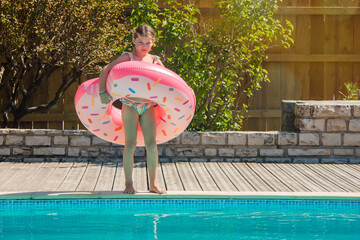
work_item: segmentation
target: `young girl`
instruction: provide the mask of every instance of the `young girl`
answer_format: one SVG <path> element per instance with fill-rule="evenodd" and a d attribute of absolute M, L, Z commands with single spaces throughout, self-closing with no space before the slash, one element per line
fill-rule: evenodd
<path fill-rule="evenodd" d="M 122 118 L 125 135 L 125 144 L 123 156 L 123 161 L 126 180 L 124 194 L 135 194 L 132 178 L 133 160 L 133 156 L 136 146 L 137 131 L 139 120 L 142 129 L 147 155 L 150 183 L 149 191 L 155 193 L 164 194 L 167 192 L 156 185 L 158 158 L 158 154 L 156 140 L 156 126 L 154 114 L 154 103 L 148 100 L 140 98 L 128 97 L 130 98 L 122 98 L 114 102 L 113 106 L 120 108 L 122 104 Z M 117 64 L 126 61 L 140 61 L 153 63 L 163 66 L 162 62 L 158 59 L 160 58 L 149 53 L 155 41 L 155 34 L 153 29 L 147 25 L 142 25 L 133 30 L 133 43 L 135 47 L 133 52 L 125 52 L 119 57 L 101 70 L 99 78 L 99 92 L 102 103 L 106 104 L 113 99 L 106 91 L 106 77 L 109 71 Z"/>

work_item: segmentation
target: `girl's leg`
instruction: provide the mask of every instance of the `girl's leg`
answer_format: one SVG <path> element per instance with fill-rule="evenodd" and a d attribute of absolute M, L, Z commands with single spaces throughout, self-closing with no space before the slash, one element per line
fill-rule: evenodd
<path fill-rule="evenodd" d="M 152 105 L 140 118 L 140 122 L 142 133 L 143 131 L 145 145 L 147 154 L 147 159 L 149 176 L 150 182 L 149 191 L 156 193 L 165 194 L 166 191 L 158 187 L 156 183 L 157 176 L 158 154 L 157 146 L 156 141 L 156 124 L 155 119 L 154 108 Z"/>
<path fill-rule="evenodd" d="M 137 131 L 139 119 L 139 115 L 137 111 L 133 108 L 123 104 L 122 109 L 122 117 L 123 125 L 125 133 L 125 144 L 123 156 L 123 161 L 125 176 L 125 187 L 124 194 L 134 194 L 135 192 L 132 179 L 133 161 L 133 157 L 136 147 Z"/>

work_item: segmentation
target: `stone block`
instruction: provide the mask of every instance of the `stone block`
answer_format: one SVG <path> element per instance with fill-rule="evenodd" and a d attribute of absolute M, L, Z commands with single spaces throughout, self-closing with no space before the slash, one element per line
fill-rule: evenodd
<path fill-rule="evenodd" d="M 136 147 L 134 154 L 135 157 L 144 157 L 146 155 L 146 151 L 145 147 Z"/>
<path fill-rule="evenodd" d="M 172 139 L 167 142 L 166 143 L 166 144 L 173 145 L 180 144 L 181 134 Z"/>
<path fill-rule="evenodd" d="M 235 155 L 235 149 L 224 148 L 220 148 L 219 151 L 219 156 L 230 157 L 234 157 Z"/>
<path fill-rule="evenodd" d="M 80 156 L 80 148 L 76 148 L 70 147 L 68 149 L 68 156 L 75 157 Z"/>
<path fill-rule="evenodd" d="M 93 136 L 92 139 L 92 146 L 109 146 L 111 143 L 100 138 L 96 136 Z"/>
<path fill-rule="evenodd" d="M 348 162 L 348 160 L 343 158 L 322 158 L 320 162 L 326 164 L 347 164 Z"/>
<path fill-rule="evenodd" d="M 53 147 L 36 147 L 38 148 L 34 148 L 34 155 L 48 155 L 46 156 L 55 155 L 65 155 L 65 148 Z"/>
<path fill-rule="evenodd" d="M 353 156 L 354 154 L 354 149 L 334 149 L 333 152 L 334 150 L 334 155 L 339 156 Z"/>
<path fill-rule="evenodd" d="M 320 138 L 318 133 L 300 133 L 299 136 L 299 145 L 308 146 L 318 146 L 320 142 Z"/>
<path fill-rule="evenodd" d="M 296 125 L 300 130 L 301 131 L 324 131 L 325 129 L 325 119 L 296 119 Z"/>
<path fill-rule="evenodd" d="M 26 136 L 25 139 L 25 144 L 28 146 L 50 146 L 51 144 L 51 137 L 49 136 Z"/>
<path fill-rule="evenodd" d="M 265 146 L 274 145 L 275 143 L 275 138 L 276 134 L 274 133 L 267 133 L 261 132 L 257 133 L 253 132 L 252 133 L 248 133 L 248 145 L 251 146 Z"/>
<path fill-rule="evenodd" d="M 226 143 L 226 136 L 224 133 L 220 132 L 203 132 L 201 133 L 202 143 L 204 145 L 225 145 Z"/>
<path fill-rule="evenodd" d="M 351 116 L 351 106 L 349 105 L 315 105 L 314 108 L 313 117 L 316 118 L 340 118 L 338 117 L 345 118 L 350 118 Z"/>
<path fill-rule="evenodd" d="M 236 149 L 235 156 L 242 157 L 254 157 L 258 156 L 258 149 L 253 149 L 246 148 L 242 149 Z"/>
<path fill-rule="evenodd" d="M 360 132 L 360 119 L 350 119 L 349 126 L 349 131 L 352 132 Z"/>
<path fill-rule="evenodd" d="M 9 156 L 10 154 L 10 148 L 0 148 L 0 156 Z"/>
<path fill-rule="evenodd" d="M 346 124 L 346 120 L 342 119 L 328 119 L 327 122 L 327 131 L 335 132 L 336 131 L 346 131 L 347 129 Z"/>
<path fill-rule="evenodd" d="M 263 163 L 265 161 L 264 158 L 242 158 L 241 161 L 244 162 L 248 162 Z"/>
<path fill-rule="evenodd" d="M 225 162 L 241 162 L 241 158 L 227 158 L 226 157 Z"/>
<path fill-rule="evenodd" d="M 207 162 L 207 159 L 203 158 L 191 158 L 190 161 L 193 162 Z"/>
<path fill-rule="evenodd" d="M 277 141 L 278 145 L 296 145 L 298 142 L 298 133 L 297 133 L 279 132 L 277 136 L 278 137 Z"/>
<path fill-rule="evenodd" d="M 107 148 L 101 148 L 100 151 L 100 156 L 109 158 L 113 158 L 118 157 L 119 154 L 117 153 L 119 152 L 118 149 L 109 147 L 105 147 Z"/>
<path fill-rule="evenodd" d="M 20 135 L 7 135 L 5 138 L 5 144 L 8 145 L 23 145 L 23 141 L 24 137 Z"/>
<path fill-rule="evenodd" d="M 4 143 L 4 136 L 0 136 L 0 145 L 3 145 Z"/>
<path fill-rule="evenodd" d="M 159 157 L 159 162 L 162 163 L 170 163 L 171 162 L 169 158 L 165 158 L 161 157 L 160 159 Z"/>
<path fill-rule="evenodd" d="M 31 155 L 31 147 L 27 147 L 25 146 L 23 147 L 14 147 L 12 151 L 12 155 L 22 155 L 27 156 Z"/>
<path fill-rule="evenodd" d="M 224 159 L 222 158 L 213 158 L 209 160 L 211 161 L 209 162 L 224 162 Z"/>
<path fill-rule="evenodd" d="M 54 136 L 54 144 L 57 145 L 68 145 L 69 143 L 68 136 Z"/>
<path fill-rule="evenodd" d="M 217 154 L 217 149 L 213 148 L 208 148 L 204 150 L 205 156 L 216 156 Z"/>
<path fill-rule="evenodd" d="M 360 117 L 360 105 L 351 106 L 353 107 L 353 113 L 354 117 Z"/>
<path fill-rule="evenodd" d="M 82 149 L 80 151 L 80 156 L 83 157 L 98 157 L 100 153 L 100 152 L 98 148 L 90 148 L 92 147 L 88 148 Z"/>
<path fill-rule="evenodd" d="M 360 158 L 350 158 L 349 160 L 349 164 L 360 164 Z"/>
<path fill-rule="evenodd" d="M 293 163 L 297 163 L 312 164 L 316 164 L 320 162 L 320 159 L 318 158 L 294 158 Z"/>
<path fill-rule="evenodd" d="M 295 149 L 288 149 L 288 155 L 291 156 L 323 156 L 330 155 L 331 153 L 330 149 L 316 149 L 302 148 L 299 148 Z"/>
<path fill-rule="evenodd" d="M 201 148 L 190 147 L 188 148 L 176 148 L 176 155 L 179 156 L 187 156 L 196 157 L 200 157 L 204 156 L 203 149 Z"/>
<path fill-rule="evenodd" d="M 181 135 L 181 143 L 184 144 L 192 145 L 196 145 L 200 144 L 201 137 L 199 133 L 197 132 L 183 132 Z"/>
<path fill-rule="evenodd" d="M 73 146 L 90 146 L 90 137 L 86 136 L 71 136 L 70 139 L 70 145 Z"/>
<path fill-rule="evenodd" d="M 176 155 L 176 150 L 177 149 L 168 147 L 166 148 L 165 149 L 165 156 L 172 157 Z"/>
<path fill-rule="evenodd" d="M 321 134 L 322 144 L 325 146 L 340 146 L 341 144 L 341 134 L 339 133 L 323 133 Z"/>
<path fill-rule="evenodd" d="M 285 158 L 281 157 L 281 158 L 272 157 L 270 158 L 265 158 L 265 163 L 289 163 L 291 162 L 291 158 Z"/>
<path fill-rule="evenodd" d="M 45 158 L 29 157 L 31 158 L 24 158 L 24 162 L 27 163 L 43 162 L 45 162 Z"/>
<path fill-rule="evenodd" d="M 246 133 L 236 132 L 229 132 L 228 135 L 228 145 L 241 145 L 245 146 L 246 144 L 246 138 L 247 134 Z"/>
<path fill-rule="evenodd" d="M 306 118 L 311 116 L 311 106 L 305 103 L 296 103 L 295 108 L 295 116 L 299 118 Z"/>
<path fill-rule="evenodd" d="M 282 149 L 260 149 L 260 156 L 271 157 L 282 157 L 284 152 L 284 150 Z"/>
<path fill-rule="evenodd" d="M 344 136 L 344 146 L 360 146 L 360 133 L 345 133 Z"/>

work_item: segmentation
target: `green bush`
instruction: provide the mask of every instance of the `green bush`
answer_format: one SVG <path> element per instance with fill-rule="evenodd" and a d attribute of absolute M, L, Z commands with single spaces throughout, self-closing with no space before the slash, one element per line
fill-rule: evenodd
<path fill-rule="evenodd" d="M 162 56 L 165 65 L 179 74 L 194 90 L 197 100 L 196 113 L 188 130 L 240 130 L 244 114 L 248 107 L 245 102 L 253 95 L 253 91 L 261 88 L 261 82 L 269 81 L 267 71 L 263 67 L 263 63 L 267 58 L 265 52 L 277 38 L 282 46 L 289 47 L 293 40 L 289 37 L 293 28 L 290 22 L 286 21 L 286 26 L 272 16 L 277 9 L 276 0 L 237 0 L 215 1 L 216 7 L 220 13 L 220 18 L 209 21 L 201 21 L 200 11 L 191 4 L 182 4 L 172 0 L 166 0 L 167 6 L 161 12 L 156 1 L 150 0 L 131 1 L 130 5 L 135 6 L 129 18 L 129 29 L 144 23 L 150 24 L 156 29 L 158 41 L 155 50 L 158 55 Z"/>

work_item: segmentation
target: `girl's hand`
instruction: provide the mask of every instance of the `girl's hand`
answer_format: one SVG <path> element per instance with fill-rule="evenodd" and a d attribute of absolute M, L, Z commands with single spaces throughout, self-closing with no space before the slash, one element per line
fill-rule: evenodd
<path fill-rule="evenodd" d="M 113 100 L 112 96 L 110 95 L 105 91 L 106 92 L 101 92 L 101 94 L 99 94 L 100 98 L 102 104 L 107 104 L 111 101 Z"/>

